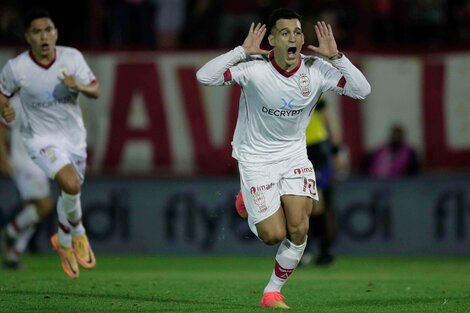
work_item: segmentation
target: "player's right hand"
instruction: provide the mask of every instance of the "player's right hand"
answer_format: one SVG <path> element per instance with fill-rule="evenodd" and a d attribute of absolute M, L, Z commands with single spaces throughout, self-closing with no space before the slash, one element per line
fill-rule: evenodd
<path fill-rule="evenodd" d="M 9 176 L 11 176 L 13 170 L 12 169 L 11 162 L 7 159 L 3 160 L 0 160 L 0 175 Z"/>
<path fill-rule="evenodd" d="M 269 54 L 269 51 L 260 48 L 260 45 L 263 39 L 266 32 L 266 24 L 257 23 L 256 28 L 254 23 L 251 23 L 250 29 L 247 36 L 244 41 L 242 46 L 244 49 L 247 56 L 251 55 L 260 54 Z"/>
<path fill-rule="evenodd" d="M 2 113 L 1 111 L 1 115 L 5 120 L 5 121 L 9 123 L 13 121 L 14 120 L 16 115 L 15 112 L 15 111 L 8 101 L 5 104 L 4 102 Z"/>

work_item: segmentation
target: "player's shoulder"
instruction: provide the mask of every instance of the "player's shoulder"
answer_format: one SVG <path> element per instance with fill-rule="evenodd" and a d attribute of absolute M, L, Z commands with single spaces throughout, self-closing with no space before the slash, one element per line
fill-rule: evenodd
<path fill-rule="evenodd" d="M 318 66 L 321 63 L 325 62 L 322 58 L 315 56 L 309 55 L 305 55 L 301 54 L 301 57 L 304 64 L 308 67 Z"/>
<path fill-rule="evenodd" d="M 254 66 L 259 65 L 261 65 L 269 63 L 269 57 L 266 55 L 251 55 L 246 58 L 244 62 Z"/>
<path fill-rule="evenodd" d="M 72 47 L 64 46 L 56 46 L 56 51 L 58 55 L 62 55 L 74 57 L 79 56 L 83 55 L 82 54 L 78 49 Z"/>
<path fill-rule="evenodd" d="M 24 51 L 19 54 L 10 59 L 9 59 L 7 63 L 11 65 L 9 66 L 15 67 L 31 59 L 31 57 L 29 51 Z"/>

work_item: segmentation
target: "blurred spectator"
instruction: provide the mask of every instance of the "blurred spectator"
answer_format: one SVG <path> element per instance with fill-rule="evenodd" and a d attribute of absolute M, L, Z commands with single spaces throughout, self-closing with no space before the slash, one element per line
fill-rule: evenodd
<path fill-rule="evenodd" d="M 219 44 L 223 47 L 237 45 L 243 43 L 248 28 L 251 23 L 261 21 L 259 14 L 260 5 L 258 1 L 225 0 L 224 2 L 224 8 L 222 12 L 220 24 L 218 28 L 218 36 Z"/>
<path fill-rule="evenodd" d="M 446 13 L 445 8 L 446 0 L 413 0 L 407 12 L 409 16 L 409 28 L 406 30 L 409 37 L 409 42 L 414 43 L 417 39 L 421 44 L 432 45 L 439 45 L 446 38 L 444 38 L 447 21 L 445 14 Z"/>
<path fill-rule="evenodd" d="M 358 9 L 356 1 L 352 1 L 345 2 L 337 0 L 322 0 L 320 1 L 303 1 L 303 30 L 305 37 L 305 42 L 316 42 L 314 27 L 315 23 L 322 20 L 331 25 L 334 30 L 336 42 L 344 48 L 350 48 L 356 40 L 357 12 Z"/>
<path fill-rule="evenodd" d="M 13 3 L 13 1 L 5 1 L 0 4 L 0 41 L 3 44 L 16 44 L 23 41 L 21 21 L 19 9 Z"/>
<path fill-rule="evenodd" d="M 218 46 L 217 31 L 218 28 L 214 25 L 219 25 L 219 21 L 221 10 L 221 4 L 219 0 L 188 0 L 186 6 L 186 12 L 185 23 L 181 40 L 184 46 L 195 47 L 211 47 Z"/>
<path fill-rule="evenodd" d="M 156 42 L 158 47 L 166 49 L 177 48 L 180 43 L 180 34 L 183 28 L 186 5 L 186 0 L 153 0 L 156 10 L 155 28 L 156 30 Z"/>
<path fill-rule="evenodd" d="M 109 9 L 113 9 L 112 27 L 110 35 L 111 46 L 115 48 L 155 48 L 155 4 L 150 0 L 122 0 L 114 1 L 112 0 L 107 3 Z"/>
<path fill-rule="evenodd" d="M 393 125 L 391 128 L 388 142 L 379 147 L 369 156 L 367 164 L 367 172 L 369 176 L 376 178 L 395 178 L 417 174 L 419 170 L 419 166 L 415 150 L 407 143 L 404 129 L 399 125 Z"/>

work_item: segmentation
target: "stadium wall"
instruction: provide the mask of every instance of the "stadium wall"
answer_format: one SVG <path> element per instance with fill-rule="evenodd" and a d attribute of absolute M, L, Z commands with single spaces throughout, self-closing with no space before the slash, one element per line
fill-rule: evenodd
<path fill-rule="evenodd" d="M 239 186 L 238 180 L 231 178 L 163 179 L 141 178 L 137 179 L 112 177 L 106 178 L 91 177 L 85 182 L 82 194 L 82 204 L 88 235 L 98 253 L 208 254 L 272 254 L 275 248 L 263 245 L 251 234 L 245 221 L 237 216 L 234 207 L 234 198 Z M 353 179 L 341 184 L 338 189 L 336 201 L 339 235 L 335 249 L 340 254 L 470 254 L 470 175 L 432 175 L 409 180 L 385 181 Z M 1 224 L 5 223 L 7 216 L 19 208 L 19 202 L 12 182 L 4 177 L 0 182 L 0 202 Z M 48 243 L 48 234 L 56 231 L 57 224 L 54 216 L 42 224 L 36 241 L 39 251 L 46 252 L 52 251 Z"/>
<path fill-rule="evenodd" d="M 231 156 L 230 143 L 236 120 L 239 91 L 238 87 L 213 88 L 200 86 L 196 81 L 195 74 L 198 68 L 222 51 L 202 52 L 176 52 L 163 53 L 137 52 L 111 52 L 87 53 L 86 57 L 101 83 L 102 95 L 99 100 L 93 101 L 83 98 L 83 111 L 89 136 L 89 169 L 91 173 L 100 174 L 223 175 L 236 174 L 236 165 Z M 372 85 L 372 94 L 364 101 L 357 101 L 331 94 L 325 94 L 332 108 L 339 116 L 344 129 L 343 136 L 350 149 L 353 167 L 357 169 L 366 152 L 386 139 L 391 125 L 398 122 L 405 127 L 409 140 L 417 149 L 426 169 L 468 169 L 470 165 L 470 104 L 467 93 L 470 82 L 470 52 L 404 55 L 348 54 L 355 64 L 359 65 Z M 18 52 L 13 50 L 0 50 L 0 65 Z"/>

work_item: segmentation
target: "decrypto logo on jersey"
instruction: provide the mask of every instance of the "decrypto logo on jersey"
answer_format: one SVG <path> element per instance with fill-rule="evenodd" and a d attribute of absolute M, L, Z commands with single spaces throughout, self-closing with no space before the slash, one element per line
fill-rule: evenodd
<path fill-rule="evenodd" d="M 262 108 L 262 112 L 272 116 L 281 117 L 292 117 L 300 114 L 303 110 L 303 109 L 296 110 L 295 111 L 293 101 L 294 103 L 294 99 L 290 99 L 288 102 L 286 99 L 282 98 L 282 103 L 280 109 L 271 109 L 264 106 Z"/>

